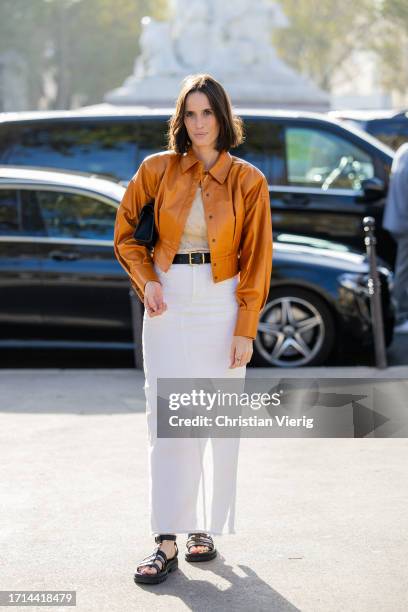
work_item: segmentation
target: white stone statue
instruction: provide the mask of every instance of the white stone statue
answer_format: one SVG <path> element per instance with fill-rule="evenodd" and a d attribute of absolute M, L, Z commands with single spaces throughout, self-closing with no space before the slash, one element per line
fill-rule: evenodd
<path fill-rule="evenodd" d="M 171 31 L 175 54 L 179 65 L 183 66 L 188 70 L 199 71 L 203 71 L 203 66 L 207 63 L 209 54 L 208 41 L 211 34 L 211 26 L 209 16 L 207 3 L 202 0 L 174 0 L 175 8 L 175 16 L 171 27 Z"/>
<path fill-rule="evenodd" d="M 233 104 L 268 106 L 307 107 L 317 110 L 326 110 L 329 106 L 329 96 L 310 81 L 285 64 L 278 56 L 272 44 L 273 29 L 287 27 L 288 21 L 279 4 L 261 0 L 172 0 L 173 16 L 168 22 L 160 22 L 150 17 L 143 17 L 140 41 L 141 52 L 134 64 L 133 74 L 126 79 L 122 86 L 105 95 L 105 101 L 118 104 L 157 104 L 173 106 L 183 80 L 189 73 L 208 72 L 223 83 L 230 95 Z"/>
<path fill-rule="evenodd" d="M 179 65 L 174 54 L 173 43 L 171 36 L 171 23 L 158 21 L 146 16 L 141 19 L 142 29 L 140 40 L 141 54 L 136 58 L 134 66 L 134 75 L 140 78 L 152 76 L 179 74 L 184 72 L 183 67 Z"/>
<path fill-rule="evenodd" d="M 263 0 L 259 0 L 255 11 L 254 3 L 249 0 L 236 0 L 232 3 L 223 3 L 212 0 L 214 4 L 215 20 L 218 41 L 217 48 L 217 57 L 213 58 L 212 66 L 219 64 L 226 66 L 229 72 L 235 74 L 248 70 L 260 76 L 290 80 L 299 75 L 279 59 L 271 43 L 273 29 L 288 26 L 289 22 L 278 3 L 272 4 Z"/>

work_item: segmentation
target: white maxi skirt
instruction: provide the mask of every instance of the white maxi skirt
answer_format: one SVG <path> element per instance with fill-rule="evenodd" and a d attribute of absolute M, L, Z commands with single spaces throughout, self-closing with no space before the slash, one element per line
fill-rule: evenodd
<path fill-rule="evenodd" d="M 235 508 L 239 437 L 223 437 L 157 438 L 157 378 L 242 378 L 242 391 L 247 367 L 229 368 L 230 352 L 238 311 L 236 292 L 240 274 L 218 283 L 213 282 L 210 263 L 193 265 L 173 263 L 167 272 L 163 272 L 155 262 L 155 269 L 163 288 L 163 295 L 168 309 L 162 314 L 151 318 L 144 312 L 142 340 L 143 344 L 148 445 L 149 501 L 151 534 L 203 532 L 221 535 L 235 533 Z"/>

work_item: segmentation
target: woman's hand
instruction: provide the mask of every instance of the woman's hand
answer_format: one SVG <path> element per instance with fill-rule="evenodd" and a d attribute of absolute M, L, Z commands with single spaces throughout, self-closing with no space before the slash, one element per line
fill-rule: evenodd
<path fill-rule="evenodd" d="M 161 315 L 167 309 L 167 305 L 163 299 L 163 295 L 162 286 L 160 282 L 156 281 L 149 281 L 145 284 L 144 297 L 144 305 L 147 312 L 150 317 Z"/>
<path fill-rule="evenodd" d="M 230 356 L 230 364 L 229 369 L 232 369 L 236 367 L 241 367 L 247 364 L 250 360 L 252 356 L 253 350 L 253 339 L 248 337 L 238 336 L 234 336 L 231 347 Z"/>

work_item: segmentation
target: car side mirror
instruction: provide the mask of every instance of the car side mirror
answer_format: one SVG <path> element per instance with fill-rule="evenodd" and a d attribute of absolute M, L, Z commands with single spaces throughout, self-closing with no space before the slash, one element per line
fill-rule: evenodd
<path fill-rule="evenodd" d="M 383 181 L 377 177 L 374 177 L 365 179 L 361 182 L 361 186 L 364 192 L 365 197 L 370 200 L 378 200 L 386 195 L 386 190 L 385 185 Z"/>

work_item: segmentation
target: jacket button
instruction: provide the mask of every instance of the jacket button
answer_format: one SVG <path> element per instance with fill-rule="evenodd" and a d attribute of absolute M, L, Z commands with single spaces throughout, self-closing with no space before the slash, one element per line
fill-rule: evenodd
<path fill-rule="evenodd" d="M 206 195 L 207 196 L 211 195 L 207 192 Z"/>
<path fill-rule="evenodd" d="M 213 264 L 215 268 L 216 264 L 216 263 Z"/>
<path fill-rule="evenodd" d="M 213 277 L 216 279 L 218 279 L 218 276 Z"/>
<path fill-rule="evenodd" d="M 213 215 L 210 214 L 209 217 L 210 219 L 213 218 Z"/>
<path fill-rule="evenodd" d="M 213 237 L 212 242 L 215 242 L 217 240 L 214 238 Z"/>

